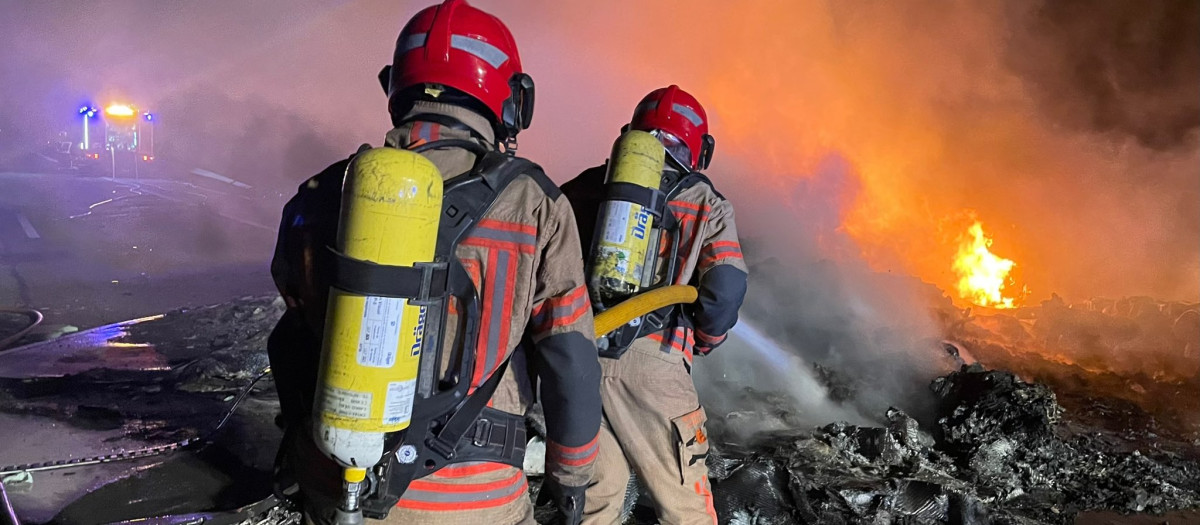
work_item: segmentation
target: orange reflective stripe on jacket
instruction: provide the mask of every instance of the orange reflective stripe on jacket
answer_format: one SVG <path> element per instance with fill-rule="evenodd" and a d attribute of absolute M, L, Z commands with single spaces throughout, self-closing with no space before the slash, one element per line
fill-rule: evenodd
<path fill-rule="evenodd" d="M 460 244 L 467 246 L 474 246 L 512 251 L 529 254 L 533 254 L 537 248 L 537 226 L 486 218 L 479 221 L 470 235 Z"/>
<path fill-rule="evenodd" d="M 402 499 L 397 503 L 397 507 L 416 510 L 447 511 L 474 510 L 502 506 L 526 495 L 528 483 L 522 470 L 503 465 L 501 466 L 512 470 L 512 474 L 495 481 L 476 483 L 464 483 L 442 481 L 447 479 L 454 480 L 444 474 L 445 469 L 422 479 L 412 481 Z"/>
<path fill-rule="evenodd" d="M 555 328 L 571 325 L 590 310 L 591 306 L 586 287 L 581 285 L 564 295 L 550 298 L 535 307 L 531 316 L 531 326 L 534 334 L 543 334 Z"/>
<path fill-rule="evenodd" d="M 683 271 L 688 265 L 692 248 L 711 209 L 709 205 L 679 200 L 669 201 L 668 205 L 678 222 L 679 247 L 676 279 L 674 284 L 686 284 L 691 277 L 690 272 Z M 666 244 L 660 256 L 666 256 L 670 245 Z"/>
<path fill-rule="evenodd" d="M 743 258 L 740 243 L 736 241 L 718 241 L 704 246 L 701 250 L 701 259 L 698 266 L 705 267 L 727 258 Z"/>

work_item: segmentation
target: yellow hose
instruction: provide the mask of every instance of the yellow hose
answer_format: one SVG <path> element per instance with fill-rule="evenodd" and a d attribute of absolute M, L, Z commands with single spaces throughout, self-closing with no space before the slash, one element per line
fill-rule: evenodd
<path fill-rule="evenodd" d="M 683 285 L 673 285 L 652 290 L 648 292 L 636 295 L 595 316 L 595 332 L 598 337 L 608 333 L 633 319 L 669 305 L 691 303 L 697 301 L 698 293 L 695 287 Z"/>

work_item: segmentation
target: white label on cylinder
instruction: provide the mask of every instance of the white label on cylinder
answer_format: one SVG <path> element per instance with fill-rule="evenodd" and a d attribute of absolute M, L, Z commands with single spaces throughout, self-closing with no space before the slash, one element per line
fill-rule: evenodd
<path fill-rule="evenodd" d="M 606 215 L 606 219 L 604 227 L 603 238 L 605 242 L 617 244 L 625 244 L 628 231 L 628 226 L 632 204 L 624 201 L 611 201 L 607 203 L 608 209 Z"/>
<path fill-rule="evenodd" d="M 415 395 L 416 379 L 406 381 L 390 382 L 388 386 L 384 409 L 383 424 L 388 425 L 401 424 L 410 421 Z"/>
<path fill-rule="evenodd" d="M 326 411 L 338 416 L 362 419 L 370 418 L 372 396 L 371 392 L 352 391 L 325 384 L 322 392 L 324 399 L 323 406 Z"/>
<path fill-rule="evenodd" d="M 357 361 L 358 365 L 383 368 L 390 368 L 395 363 L 403 313 L 407 300 L 400 298 L 369 296 L 365 298 L 363 315 L 358 344 Z"/>

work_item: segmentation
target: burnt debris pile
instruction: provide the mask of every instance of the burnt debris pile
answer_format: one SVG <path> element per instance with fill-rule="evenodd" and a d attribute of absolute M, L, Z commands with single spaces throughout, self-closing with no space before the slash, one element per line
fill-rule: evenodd
<path fill-rule="evenodd" d="M 1098 299 L 1070 304 L 1056 296 L 1035 306 L 1005 311 L 960 310 L 948 305 L 940 310 L 945 336 L 971 351 L 971 357 L 998 369 L 1011 370 L 1027 380 L 1048 385 L 1058 394 L 1058 401 L 1071 415 L 1071 419 L 1132 436 L 1164 437 L 1173 440 L 1192 441 L 1200 427 L 1200 304 L 1158 301 L 1140 296 L 1114 300 Z"/>
<path fill-rule="evenodd" d="M 39 343 L 5 353 L 3 365 L 12 370 L 33 370 L 28 377 L 0 377 L 0 412 L 53 418 L 82 429 L 121 428 L 128 437 L 154 441 L 192 436 L 215 425 L 231 405 L 235 396 L 268 366 L 265 341 L 282 310 L 282 302 L 273 297 L 248 297 L 223 305 L 177 310 L 152 320 L 104 326 L 67 338 Z"/>
<path fill-rule="evenodd" d="M 843 523 L 1067 524 L 1082 510 L 1155 512 L 1200 507 L 1200 462 L 1163 450 L 1122 450 L 1111 443 L 1103 432 L 1066 431 L 1054 392 L 1043 385 L 1025 383 L 1012 374 L 972 365 L 935 380 L 930 387 L 939 401 L 936 425 L 931 434 L 898 408 L 886 411 L 886 427 L 866 427 L 835 423 L 807 433 L 775 433 L 747 446 L 715 446 L 709 462 L 716 505 L 722 524 Z"/>

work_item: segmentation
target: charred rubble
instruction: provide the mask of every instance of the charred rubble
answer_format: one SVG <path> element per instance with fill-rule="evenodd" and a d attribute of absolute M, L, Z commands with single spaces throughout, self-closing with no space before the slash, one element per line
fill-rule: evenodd
<path fill-rule="evenodd" d="M 1023 382 L 1013 374 L 972 365 L 935 380 L 930 386 L 938 401 L 936 427 L 927 430 L 898 408 L 886 411 L 887 426 L 865 427 L 834 423 L 812 431 L 773 434 L 750 444 L 715 446 L 709 460 L 716 508 L 722 523 L 755 524 L 832 523 L 1068 524 L 1082 511 L 1159 512 L 1200 507 L 1200 461 L 1164 451 L 1116 451 L 1101 433 L 1065 432 L 1055 394 L 1047 386 Z"/>
<path fill-rule="evenodd" d="M 1027 381 L 1045 384 L 1058 393 L 1058 402 L 1076 419 L 1112 431 L 1132 441 L 1193 441 L 1200 433 L 1200 303 L 1154 301 L 1150 298 L 1096 299 L 1070 304 L 1056 296 L 1037 305 L 1008 311 L 960 310 L 947 305 L 940 309 L 945 336 L 972 350 L 973 357 L 995 368 L 1011 370 Z"/>
<path fill-rule="evenodd" d="M 749 524 L 825 523 L 834 524 L 1068 524 L 1085 511 L 1156 513 L 1200 507 L 1200 443 L 1193 433 L 1174 432 L 1137 404 L 1117 398 L 1085 395 L 1103 375 L 1080 369 L 1093 383 L 1071 383 L 1064 374 L 1046 375 L 1059 383 L 1031 382 L 1028 375 L 966 365 L 933 381 L 928 391 L 934 411 L 915 418 L 896 408 L 885 411 L 879 426 L 832 423 L 819 428 L 806 427 L 791 411 L 789 397 L 746 389 L 741 400 L 750 409 L 710 416 L 710 474 L 720 523 Z M 126 346 L 120 353 L 136 360 L 116 367 L 103 365 L 115 354 L 62 354 L 63 367 L 95 360 L 86 370 L 61 376 L 0 381 L 0 406 L 8 413 L 48 416 L 81 429 L 118 428 L 131 438 L 158 443 L 203 433 L 266 364 L 265 339 L 281 308 L 278 302 L 262 296 L 220 306 L 170 313 L 157 322 L 131 325 L 121 341 L 154 341 L 143 355 Z M 832 369 L 816 369 L 821 384 L 849 399 L 862 387 Z M 637 496 L 636 480 L 631 481 L 627 523 L 654 523 L 653 513 Z M 276 437 L 263 432 L 258 458 L 243 463 L 264 471 L 253 479 L 266 480 Z M 746 426 L 755 418 L 772 421 L 750 438 L 728 430 Z M 270 427 L 275 405 L 267 403 L 248 416 Z M 531 493 L 535 499 L 540 483 L 536 472 L 531 473 Z M 1115 414 L 1140 425 L 1113 426 Z M 170 367 L 154 367 L 154 355 L 165 356 Z M 539 520 L 554 514 L 551 508 L 540 506 Z M 1147 396 L 1155 393 L 1152 379 L 1146 379 Z M 53 341 L 40 348 L 54 355 Z M 960 346 L 982 353 L 974 343 Z"/>
<path fill-rule="evenodd" d="M 267 368 L 266 339 L 282 310 L 281 300 L 271 297 L 247 297 L 229 304 L 173 311 L 149 323 L 135 323 L 120 328 L 104 327 L 81 334 L 91 345 L 76 350 L 55 339 L 24 348 L 22 352 L 60 372 L 33 377 L 0 379 L 0 411 L 12 414 L 27 414 L 53 418 L 81 428 L 124 427 L 128 436 L 144 438 L 194 434 L 196 429 L 208 428 L 229 406 L 234 396 Z"/>
<path fill-rule="evenodd" d="M 750 441 L 722 440 L 724 418 L 745 419 L 745 413 L 713 418 L 713 446 L 708 459 L 718 522 L 742 525 L 780 525 L 797 523 L 860 524 L 1064 525 L 1074 523 L 1081 512 L 1153 513 L 1200 508 L 1200 457 L 1154 448 L 1131 450 L 1110 432 L 1065 421 L 1055 393 L 1044 385 L 1024 382 L 1011 372 L 986 369 L 976 363 L 934 380 L 929 387 L 937 405 L 935 425 L 925 428 L 903 411 L 892 407 L 884 415 L 885 425 L 876 427 L 834 423 L 812 430 L 780 430 L 762 433 Z M 626 524 L 655 523 L 653 512 L 638 493 L 635 478 L 631 483 Z M 540 508 L 539 517 L 552 516 L 551 508 Z"/>

